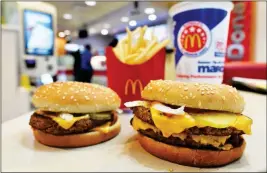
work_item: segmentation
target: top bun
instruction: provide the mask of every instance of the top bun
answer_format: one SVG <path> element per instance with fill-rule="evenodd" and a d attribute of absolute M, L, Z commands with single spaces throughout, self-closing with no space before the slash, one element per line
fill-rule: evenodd
<path fill-rule="evenodd" d="M 184 83 L 175 81 L 165 80 L 152 80 L 144 89 L 142 92 L 142 98 L 148 100 L 152 100 L 157 101 L 168 104 L 193 108 L 212 110 L 224 111 L 236 113 L 241 113 L 244 109 L 244 105 L 245 105 L 243 97 L 240 95 L 236 89 L 228 85 L 221 84 L 221 85 L 210 84 L 192 83 Z"/>
<path fill-rule="evenodd" d="M 114 91 L 109 88 L 95 84 L 84 83 L 78 82 L 57 82 L 39 87 L 34 93 L 32 101 L 35 107 L 45 111 L 59 112 L 80 113 L 93 113 L 98 112 L 109 111 L 117 109 L 120 105 L 120 99 L 118 95 Z"/>

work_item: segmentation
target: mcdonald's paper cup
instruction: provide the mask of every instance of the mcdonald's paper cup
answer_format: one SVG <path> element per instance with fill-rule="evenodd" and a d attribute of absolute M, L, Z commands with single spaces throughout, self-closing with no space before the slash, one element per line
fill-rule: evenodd
<path fill-rule="evenodd" d="M 175 5 L 170 9 L 169 13 L 172 17 L 174 22 L 174 28 L 173 32 L 174 36 L 174 43 L 176 50 L 175 58 L 176 60 L 176 79 L 180 81 L 189 82 L 216 83 L 222 83 L 223 79 L 223 75 L 225 52 L 226 50 L 228 33 L 230 17 L 230 13 L 233 8 L 233 2 L 182 2 Z"/>

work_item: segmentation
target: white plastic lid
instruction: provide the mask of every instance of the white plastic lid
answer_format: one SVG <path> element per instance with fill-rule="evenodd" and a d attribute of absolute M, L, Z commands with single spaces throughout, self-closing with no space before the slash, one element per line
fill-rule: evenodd
<path fill-rule="evenodd" d="M 173 17 L 175 15 L 182 12 L 190 10 L 199 9 L 208 8 L 221 9 L 225 10 L 229 12 L 233 9 L 234 6 L 232 2 L 179 2 L 171 7 L 169 11 L 169 15 Z"/>

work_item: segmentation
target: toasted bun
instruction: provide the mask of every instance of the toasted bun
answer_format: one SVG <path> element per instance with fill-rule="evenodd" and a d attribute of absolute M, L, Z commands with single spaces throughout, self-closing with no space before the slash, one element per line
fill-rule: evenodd
<path fill-rule="evenodd" d="M 78 82 L 57 82 L 39 87 L 34 94 L 32 101 L 35 107 L 43 110 L 57 112 L 83 113 L 91 113 L 98 112 L 109 111 L 117 109 L 120 105 L 120 99 L 118 95 L 114 91 L 109 88 L 95 84 L 84 83 Z"/>
<path fill-rule="evenodd" d="M 142 92 L 142 99 L 157 101 L 172 105 L 183 106 L 194 108 L 211 110 L 226 111 L 236 113 L 241 113 L 244 108 L 244 100 L 242 96 L 238 92 L 236 89 L 230 86 L 222 84 L 220 85 L 211 84 L 189 83 L 184 83 L 175 81 L 165 80 L 153 80 L 147 85 Z"/>
<path fill-rule="evenodd" d="M 241 146 L 227 151 L 223 151 L 203 150 L 193 149 L 182 147 L 180 147 L 169 145 L 159 142 L 147 137 L 140 134 L 138 138 L 141 145 L 145 150 L 155 156 L 165 160 L 183 165 L 189 166 L 200 167 L 216 167 L 225 165 L 230 163 L 240 158 L 242 155 L 245 148 L 246 144 L 244 140 Z"/>
<path fill-rule="evenodd" d="M 48 146 L 57 147 L 63 147 L 67 148 L 72 147 L 82 147 L 86 146 L 93 145 L 106 141 L 118 135 L 120 131 L 121 128 L 120 123 L 117 116 L 116 122 L 111 126 L 110 125 L 109 132 L 107 133 L 103 133 L 96 131 L 94 131 L 86 133 L 70 135 L 56 136 L 51 134 L 45 133 L 39 130 L 32 128 L 35 139 L 41 143 Z"/>

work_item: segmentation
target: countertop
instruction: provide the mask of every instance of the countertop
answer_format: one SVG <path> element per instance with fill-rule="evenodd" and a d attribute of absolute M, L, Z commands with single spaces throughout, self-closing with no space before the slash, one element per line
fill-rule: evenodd
<path fill-rule="evenodd" d="M 209 169 L 203 169 L 183 166 L 159 159 L 144 151 L 136 140 L 136 133 L 131 127 L 129 122 L 132 114 L 120 114 L 120 120 L 122 125 L 122 129 L 119 135 L 109 141 L 96 145 L 87 147 L 72 149 L 64 149 L 48 147 L 41 144 L 34 140 L 30 127 L 28 124 L 31 113 L 23 115 L 15 119 L 6 122 L 2 124 L 2 171 L 28 171 L 45 172 L 54 171 L 69 172 L 73 171 L 77 172 L 86 171 L 86 172 L 93 171 L 124 171 L 122 172 L 130 171 L 134 172 L 141 171 L 145 172 L 147 171 L 164 172 L 168 171 L 181 172 L 211 172 L 215 171 L 226 172 L 231 171 L 235 172 L 240 171 L 266 171 L 266 96 L 258 94 L 246 92 L 241 92 L 247 102 L 244 114 L 249 116 L 253 119 L 252 132 L 252 136 L 245 136 L 247 143 L 247 147 L 241 159 L 227 166 Z"/>

